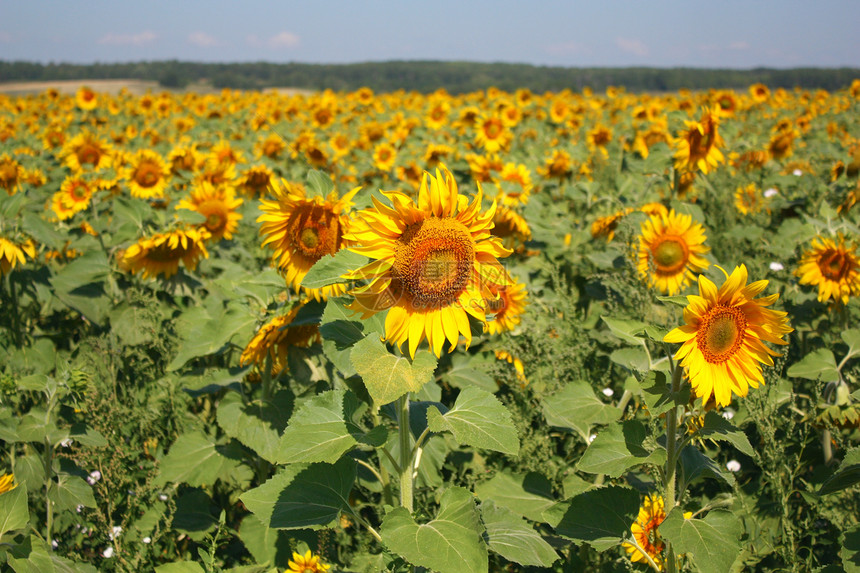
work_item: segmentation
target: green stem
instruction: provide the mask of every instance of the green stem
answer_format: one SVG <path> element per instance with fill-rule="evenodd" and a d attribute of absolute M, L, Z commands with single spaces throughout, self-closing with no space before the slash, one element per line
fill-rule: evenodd
<path fill-rule="evenodd" d="M 21 331 L 20 314 L 20 310 L 17 298 L 17 294 L 14 281 L 12 279 L 12 274 L 8 273 L 6 278 L 10 294 L 11 304 L 12 332 L 17 349 L 23 347 L 23 336 Z"/>
<path fill-rule="evenodd" d="M 391 489 L 390 478 L 388 471 L 380 459 L 378 477 L 383 488 L 383 496 L 385 504 L 390 506 L 394 506 L 394 501 Z M 374 404 L 372 416 L 374 427 L 380 426 L 380 420 L 377 406 Z M 383 446 L 382 451 L 391 458 L 390 454 Z"/>
<path fill-rule="evenodd" d="M 411 514 L 413 511 L 413 466 L 411 462 L 412 446 L 409 419 L 409 396 L 407 392 L 402 397 L 398 399 L 398 414 L 400 457 L 400 506 L 406 508 Z"/>
<path fill-rule="evenodd" d="M 671 409 L 666 414 L 666 445 L 667 455 L 666 468 L 664 474 L 664 509 L 667 514 L 676 506 L 676 471 L 677 461 L 676 456 L 678 421 L 677 405 L 673 405 Z M 672 394 L 674 395 L 679 391 L 683 370 L 679 363 L 674 363 L 672 369 Z M 666 541 L 666 565 L 668 573 L 675 573 L 676 567 L 676 561 L 671 543 Z"/>
<path fill-rule="evenodd" d="M 53 448 L 49 440 L 46 437 L 45 442 L 45 484 L 46 508 L 46 540 L 49 547 L 51 546 L 52 542 L 53 510 L 53 504 L 50 498 L 50 491 L 52 484 L 52 480 Z"/>

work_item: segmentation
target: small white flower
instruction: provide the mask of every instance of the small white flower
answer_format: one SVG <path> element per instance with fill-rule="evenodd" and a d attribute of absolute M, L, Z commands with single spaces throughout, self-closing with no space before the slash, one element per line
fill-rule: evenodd
<path fill-rule="evenodd" d="M 102 553 L 103 557 L 106 558 L 110 558 L 113 556 L 114 552 L 114 548 L 112 546 L 108 546 Z"/>
<path fill-rule="evenodd" d="M 782 263 L 774 261 L 769 264 L 769 268 L 773 271 L 780 271 L 784 270 L 784 266 Z"/>
<path fill-rule="evenodd" d="M 734 460 L 731 460 L 726 463 L 726 467 L 729 471 L 733 472 L 737 472 L 741 470 L 741 465 L 739 461 L 732 459 Z"/>
<path fill-rule="evenodd" d="M 96 470 L 92 471 L 87 478 L 87 482 L 91 485 L 93 485 L 97 482 L 102 478 L 102 475 L 100 471 Z"/>
<path fill-rule="evenodd" d="M 114 526 L 111 532 L 108 537 L 112 540 L 119 536 L 122 531 L 122 527 L 120 526 Z"/>
<path fill-rule="evenodd" d="M 612 397 L 614 394 L 614 390 L 610 388 L 604 388 L 602 391 L 603 394 L 607 397 Z"/>
<path fill-rule="evenodd" d="M 142 541 L 144 544 L 148 544 L 151 543 L 151 538 L 148 536 L 147 536 L 143 538 Z"/>
<path fill-rule="evenodd" d="M 594 441 L 594 438 L 595 440 L 597 436 L 596 434 L 592 434 L 588 436 L 588 442 L 590 443 Z"/>
<path fill-rule="evenodd" d="M 778 195 L 778 190 L 774 188 L 768 188 L 763 192 L 763 196 L 766 198 L 771 198 L 777 195 Z"/>
<path fill-rule="evenodd" d="M 722 412 L 722 417 L 727 420 L 731 420 L 734 417 L 735 413 L 733 410 L 727 409 Z"/>
<path fill-rule="evenodd" d="M 76 506 L 76 511 L 77 513 L 81 513 L 83 509 L 84 506 L 81 504 L 80 504 Z"/>
<path fill-rule="evenodd" d="M 73 441 L 71 438 L 66 438 L 60 442 L 60 446 L 64 448 L 68 448 L 72 445 Z"/>
<path fill-rule="evenodd" d="M 793 175 L 798 176 L 798 177 L 803 175 L 803 174 L 802 170 L 798 169 L 796 169 L 793 171 Z"/>
<path fill-rule="evenodd" d="M 58 542 L 55 538 L 51 543 L 53 549 L 56 550 L 58 547 Z"/>
<path fill-rule="evenodd" d="M 159 494 L 158 499 L 162 501 L 166 501 L 168 498 L 169 497 L 165 494 Z"/>

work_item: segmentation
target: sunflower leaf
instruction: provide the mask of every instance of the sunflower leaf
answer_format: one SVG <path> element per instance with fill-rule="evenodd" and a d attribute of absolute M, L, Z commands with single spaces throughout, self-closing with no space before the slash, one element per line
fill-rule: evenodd
<path fill-rule="evenodd" d="M 299 463 L 322 462 L 333 463 L 358 443 L 348 428 L 344 412 L 347 395 L 355 397 L 341 390 L 336 390 L 323 393 L 303 403 L 292 417 L 279 442 L 277 449 L 277 463 Z"/>
<path fill-rule="evenodd" d="M 860 525 L 856 525 L 844 531 L 840 538 L 841 547 L 840 552 L 840 556 L 846 573 L 860 573 Z"/>
<path fill-rule="evenodd" d="M 0 536 L 10 531 L 24 528 L 30 520 L 27 498 L 27 489 L 25 484 L 18 484 L 15 488 L 0 495 Z"/>
<path fill-rule="evenodd" d="M 311 196 L 319 196 L 325 198 L 334 188 L 334 183 L 330 177 L 321 171 L 313 169 L 308 172 L 307 180 L 309 191 Z"/>
<path fill-rule="evenodd" d="M 506 472 L 500 472 L 491 479 L 476 486 L 475 490 L 479 498 L 485 501 L 492 500 L 496 505 L 510 510 L 518 515 L 523 516 L 531 520 L 540 522 L 545 521 L 543 513 L 555 504 L 555 496 L 552 490 L 552 483 L 544 476 L 533 471 L 526 474 L 513 474 Z"/>
<path fill-rule="evenodd" d="M 497 506 L 491 499 L 482 503 L 480 507 L 482 521 L 486 530 L 487 541 L 490 549 L 498 553 L 508 560 L 526 566 L 550 567 L 559 557 L 550 545 L 535 531 L 533 527 L 511 511 L 505 508 Z"/>
<path fill-rule="evenodd" d="M 824 348 L 820 348 L 808 354 L 802 359 L 788 368 L 787 375 L 792 377 L 796 377 L 827 382 L 838 380 L 839 374 L 834 356 L 831 350 Z"/>
<path fill-rule="evenodd" d="M 342 249 L 333 255 L 325 255 L 316 262 L 307 273 L 302 282 L 303 287 L 312 289 L 347 282 L 341 277 L 346 273 L 364 266 L 370 259 L 346 249 Z"/>
<path fill-rule="evenodd" d="M 431 380 L 437 363 L 436 358 L 428 351 L 419 352 L 411 362 L 406 358 L 392 355 L 378 337 L 368 336 L 355 344 L 350 355 L 350 360 L 357 373 L 361 376 L 370 395 L 376 404 L 382 405 L 392 402 L 408 392 L 418 392 L 423 385 Z"/>
<path fill-rule="evenodd" d="M 629 531 L 638 514 L 640 501 L 638 492 L 631 488 L 616 486 L 609 486 L 590 490 L 576 496 L 569 501 L 565 513 L 555 528 L 558 534 L 578 541 L 587 542 L 598 551 L 605 551 L 620 544 Z"/>
<path fill-rule="evenodd" d="M 660 465 L 665 461 L 666 453 L 664 449 L 660 448 L 650 451 L 643 446 L 647 433 L 645 426 L 639 422 L 632 419 L 621 423 L 612 424 L 601 430 L 580 459 L 576 466 L 579 471 L 596 474 L 605 474 L 614 478 L 620 477 L 628 468 L 645 463 Z"/>
<path fill-rule="evenodd" d="M 689 553 L 701 573 L 720 573 L 730 570 L 739 552 L 739 539 L 743 529 L 739 518 L 727 511 L 715 510 L 710 512 L 702 519 L 685 519 L 682 508 L 674 508 L 658 528 L 659 533 L 672 543 L 677 553 Z"/>
<path fill-rule="evenodd" d="M 850 356 L 854 356 L 860 353 L 860 329 L 849 329 L 840 333 L 841 338 L 849 347 L 847 355 Z"/>
<path fill-rule="evenodd" d="M 706 414 L 703 426 L 699 433 L 703 437 L 718 441 L 727 441 L 744 454 L 756 459 L 757 455 L 750 443 L 746 435 L 727 420 L 715 412 L 711 411 Z"/>
<path fill-rule="evenodd" d="M 419 525 L 405 508 L 398 508 L 385 515 L 380 531 L 384 544 L 392 551 L 413 564 L 442 573 L 460 573 L 464 571 L 488 571 L 487 548 L 482 537 L 484 530 L 477 511 L 474 498 L 468 490 L 458 487 L 452 487 L 443 492 L 437 517 L 426 524 Z"/>
<path fill-rule="evenodd" d="M 860 482 L 860 447 L 855 447 L 847 452 L 837 471 L 833 475 L 826 479 L 817 493 L 820 496 L 826 495 L 844 490 Z"/>
<path fill-rule="evenodd" d="M 472 387 L 461 391 L 453 407 L 446 413 L 442 415 L 434 405 L 427 409 L 428 425 L 431 431 L 437 432 L 450 431 L 458 443 L 514 455 L 519 451 L 519 440 L 508 409 L 494 396 L 487 391 Z"/>
<path fill-rule="evenodd" d="M 610 405 L 603 403 L 595 394 L 590 384 L 583 381 L 576 381 L 566 384 L 560 392 L 544 397 L 541 401 L 543 411 L 547 424 L 554 427 L 571 429 L 581 436 L 585 441 L 588 437 L 591 427 L 596 424 L 607 424 L 615 421 L 620 417 L 621 411 Z"/>

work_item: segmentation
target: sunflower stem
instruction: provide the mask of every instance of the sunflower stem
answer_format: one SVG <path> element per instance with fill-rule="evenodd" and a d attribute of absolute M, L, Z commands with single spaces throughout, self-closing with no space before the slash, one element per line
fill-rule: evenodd
<path fill-rule="evenodd" d="M 413 511 L 413 469 L 411 461 L 412 450 L 410 426 L 409 421 L 409 395 L 407 393 L 398 399 L 398 414 L 400 457 L 400 506 L 406 508 L 411 514 Z"/>
<path fill-rule="evenodd" d="M 388 471 L 380 458 L 379 463 L 379 477 L 383 490 L 383 496 L 384 500 L 387 505 L 394 506 L 394 501 L 391 489 L 390 478 Z M 372 409 L 372 418 L 374 426 L 375 427 L 379 426 L 381 422 L 378 412 L 378 407 L 375 403 Z M 388 455 L 389 458 L 392 462 L 390 453 L 384 447 L 380 449 L 384 452 L 383 453 Z"/>
<path fill-rule="evenodd" d="M 676 457 L 678 421 L 677 405 L 675 403 L 666 415 L 666 446 L 667 454 L 666 469 L 664 473 L 664 504 L 666 515 L 673 510 L 676 504 L 676 469 L 677 461 Z M 672 395 L 676 394 L 679 390 L 683 371 L 679 363 L 674 363 L 672 371 Z M 666 568 L 669 573 L 675 573 L 676 563 L 671 543 L 666 541 Z"/>

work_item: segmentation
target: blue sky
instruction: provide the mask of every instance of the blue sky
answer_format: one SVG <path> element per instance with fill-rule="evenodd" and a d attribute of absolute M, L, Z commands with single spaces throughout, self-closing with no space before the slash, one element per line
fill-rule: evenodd
<path fill-rule="evenodd" d="M 314 0 L 267 2 L 259 0 L 123 1 L 85 0 L 0 0 L 0 60 L 88 63 L 171 59 L 212 62 L 270 61 L 275 62 L 336 63 L 395 60 L 458 60 L 562 66 L 753 67 L 860 67 L 860 0 L 745 0 L 685 0 L 495 1 L 439 0 L 424 2 L 401 0 Z"/>

